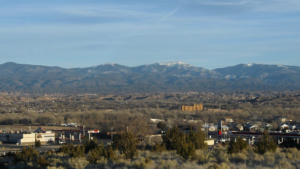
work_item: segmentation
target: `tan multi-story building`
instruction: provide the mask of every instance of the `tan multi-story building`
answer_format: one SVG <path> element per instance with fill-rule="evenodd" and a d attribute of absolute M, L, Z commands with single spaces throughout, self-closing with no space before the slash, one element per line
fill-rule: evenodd
<path fill-rule="evenodd" d="M 202 111 L 203 109 L 203 104 L 194 104 L 194 106 L 187 106 L 183 105 L 182 107 L 182 111 Z"/>

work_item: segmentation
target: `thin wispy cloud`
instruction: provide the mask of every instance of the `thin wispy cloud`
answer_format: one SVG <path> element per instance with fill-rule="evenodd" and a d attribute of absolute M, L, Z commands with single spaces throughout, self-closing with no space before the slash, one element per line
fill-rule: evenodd
<path fill-rule="evenodd" d="M 251 3 L 255 3 L 258 1 L 250 1 L 246 0 L 248 1 L 234 1 L 236 2 L 232 1 L 231 2 L 217 1 L 206 1 L 201 4 L 209 5 L 224 6 L 234 6 L 243 5 Z"/>
<path fill-rule="evenodd" d="M 0 58 L 2 62 L 13 61 L 20 63 L 24 62 L 33 64 L 56 65 L 64 67 L 77 67 L 114 62 L 130 66 L 174 60 L 188 62 L 192 60 L 193 65 L 212 69 L 221 65 L 227 66 L 236 63 L 254 62 L 265 63 L 272 57 L 275 63 L 278 58 L 285 56 L 284 63 L 279 59 L 278 64 L 286 64 L 300 62 L 300 57 L 297 57 L 300 50 L 297 44 L 300 43 L 299 25 L 300 9 L 300 0 L 263 0 L 259 1 L 241 0 L 226 1 L 222 0 L 179 0 L 175 1 L 171 0 L 164 1 L 156 0 L 146 2 L 130 0 L 125 2 L 121 1 L 94 1 L 88 0 L 84 2 L 78 1 L 42 1 L 34 0 L 13 2 L 0 0 Z"/>
<path fill-rule="evenodd" d="M 158 23 L 162 23 L 163 22 L 176 13 L 179 9 L 180 8 L 176 8 L 173 10 L 172 11 L 161 18 Z"/>

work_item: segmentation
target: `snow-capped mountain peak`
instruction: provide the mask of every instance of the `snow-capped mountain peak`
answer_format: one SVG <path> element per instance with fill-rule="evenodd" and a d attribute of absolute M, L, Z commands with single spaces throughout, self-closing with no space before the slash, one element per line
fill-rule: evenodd
<path fill-rule="evenodd" d="M 255 63 L 250 63 L 246 64 L 246 66 L 251 67 L 258 65 L 262 65 L 263 64 Z"/>
<path fill-rule="evenodd" d="M 186 63 L 178 61 L 174 61 L 172 62 L 163 63 L 159 63 L 157 64 L 169 67 L 176 66 L 176 65 L 185 66 L 191 67 L 193 66 Z"/>
<path fill-rule="evenodd" d="M 115 63 L 106 63 L 101 65 L 108 65 L 113 66 L 117 64 Z"/>

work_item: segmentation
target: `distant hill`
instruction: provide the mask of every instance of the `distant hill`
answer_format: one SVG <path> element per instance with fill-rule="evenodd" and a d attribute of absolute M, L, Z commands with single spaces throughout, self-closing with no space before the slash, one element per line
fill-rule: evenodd
<path fill-rule="evenodd" d="M 74 68 L 68 69 L 56 67 L 20 64 L 9 62 L 0 65 L 0 90 L 49 90 L 90 91 L 105 93 L 154 92 L 177 92 L 200 91 L 230 91 L 253 90 L 296 90 L 300 89 L 300 67 L 292 66 L 275 65 L 253 64 L 241 64 L 234 66 L 210 70 L 203 68 L 194 66 L 181 62 L 157 63 L 147 65 L 143 65 L 135 67 L 130 67 L 117 64 L 105 64 L 97 66 L 84 68 Z"/>
<path fill-rule="evenodd" d="M 300 67 L 292 66 L 275 65 L 257 64 L 239 64 L 239 65 L 223 68 L 214 69 L 214 71 L 215 71 L 225 76 L 225 78 L 229 79 L 238 78 L 255 78 L 261 80 L 265 80 L 272 76 L 284 75 L 295 74 L 299 74 L 300 72 Z"/>

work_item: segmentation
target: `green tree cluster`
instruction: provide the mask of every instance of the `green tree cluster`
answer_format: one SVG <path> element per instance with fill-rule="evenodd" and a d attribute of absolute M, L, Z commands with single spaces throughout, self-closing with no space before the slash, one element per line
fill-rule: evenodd
<path fill-rule="evenodd" d="M 49 165 L 49 161 L 48 161 L 43 157 L 41 157 L 37 159 L 37 164 L 41 165 L 39 166 L 44 169 L 45 168 Z"/>
<path fill-rule="evenodd" d="M 86 136 L 84 139 L 83 146 L 85 149 L 85 153 L 87 153 L 91 150 L 97 149 L 99 147 L 98 142 L 99 141 L 95 138 L 92 140 L 88 140 L 88 139 Z"/>
<path fill-rule="evenodd" d="M 164 122 L 160 122 L 157 124 L 157 128 L 162 129 L 166 129 L 167 127 L 167 126 Z"/>
<path fill-rule="evenodd" d="M 75 157 L 73 158 L 81 157 L 85 157 L 85 147 L 84 146 L 76 145 L 78 146 L 74 146 L 71 150 L 70 157 Z"/>
<path fill-rule="evenodd" d="M 196 132 L 191 128 L 189 133 L 186 134 L 181 131 L 180 132 L 178 127 L 172 127 L 174 128 L 168 130 L 162 137 L 163 140 L 163 144 L 165 144 L 167 150 L 176 150 L 178 154 L 180 154 L 184 159 L 193 158 L 195 155 L 195 150 L 198 149 L 205 149 L 207 148 L 207 144 L 205 142 L 205 135 L 200 129 Z"/>
<path fill-rule="evenodd" d="M 138 141 L 133 133 L 129 132 L 123 132 L 116 134 L 113 139 L 113 147 L 118 150 L 122 153 L 124 154 L 127 159 L 133 158 L 134 154 L 135 156 L 137 152 L 137 145 Z"/>
<path fill-rule="evenodd" d="M 14 157 L 14 162 L 16 163 L 21 162 L 23 162 L 28 163 L 26 162 L 31 161 L 33 160 L 38 156 L 38 152 L 32 147 L 23 147 L 22 151 L 21 152 L 17 152 Z"/>
<path fill-rule="evenodd" d="M 40 140 L 36 140 L 35 143 L 35 147 L 41 147 L 41 143 Z"/>
<path fill-rule="evenodd" d="M 236 141 L 232 140 L 230 142 L 227 149 L 227 153 L 230 154 L 236 153 L 240 153 L 245 149 L 249 146 L 248 145 L 246 141 L 245 141 L 240 137 L 238 137 Z"/>
<path fill-rule="evenodd" d="M 80 145 L 75 146 L 71 144 L 67 144 L 63 145 L 62 147 L 60 147 L 59 151 L 70 155 L 70 157 L 85 157 L 85 148 L 84 146 L 80 146 Z"/>
<path fill-rule="evenodd" d="M 116 157 L 112 147 L 110 146 L 104 147 L 103 143 L 96 147 L 98 148 L 93 149 L 90 151 L 89 152 L 87 159 L 91 164 L 96 164 L 98 160 L 102 157 L 109 159 L 110 159 L 114 160 L 115 158 Z"/>
<path fill-rule="evenodd" d="M 264 131 L 264 132 L 259 141 L 255 147 L 255 149 L 254 149 L 256 153 L 263 154 L 267 152 L 268 151 L 275 152 L 277 148 L 277 146 L 273 139 L 274 138 L 271 138 L 269 134 L 268 135 L 267 131 Z"/>
<path fill-rule="evenodd" d="M 85 140 L 87 141 L 83 143 L 83 146 L 78 146 L 80 145 L 75 146 L 71 144 L 66 144 L 62 146 L 61 147 L 59 151 L 70 155 L 70 157 L 75 157 L 73 158 L 80 157 L 85 157 L 87 153 L 87 160 L 92 164 L 96 164 L 98 159 L 99 160 L 102 157 L 114 160 L 115 158 L 115 154 L 112 147 L 110 146 L 106 146 L 105 148 L 103 144 L 98 144 L 98 142 L 95 138 L 94 140 Z"/>

